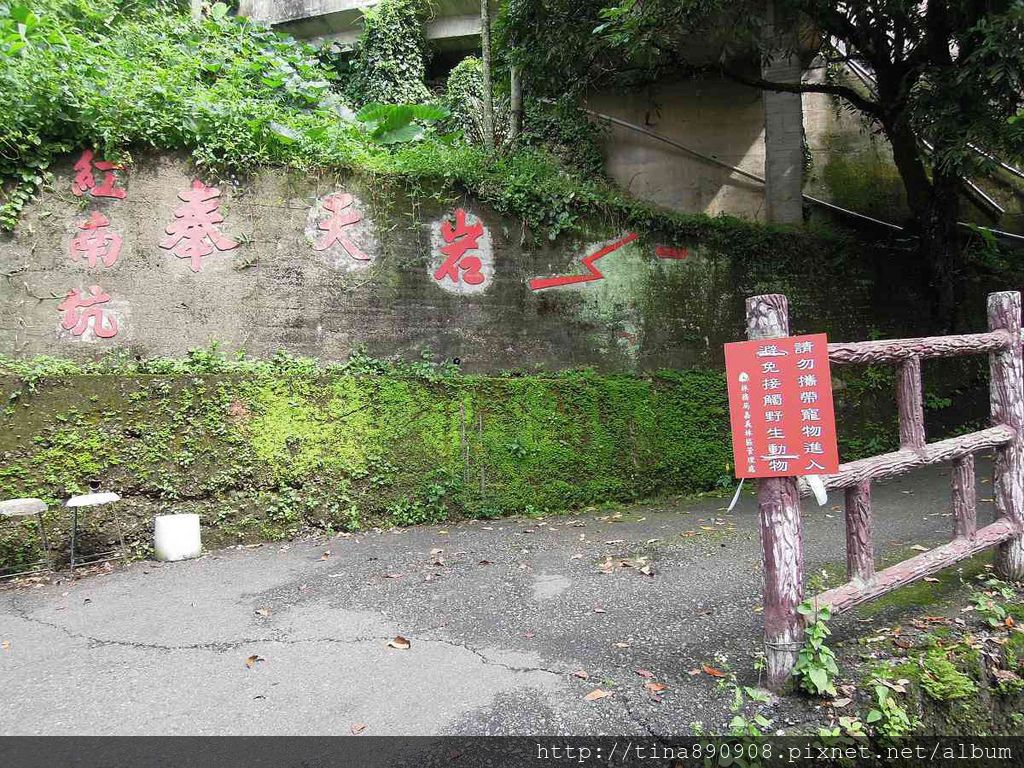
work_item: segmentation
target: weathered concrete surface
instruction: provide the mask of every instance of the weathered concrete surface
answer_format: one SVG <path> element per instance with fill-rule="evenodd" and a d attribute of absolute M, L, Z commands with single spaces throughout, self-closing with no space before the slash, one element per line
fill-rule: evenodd
<path fill-rule="evenodd" d="M 378 4 L 378 0 L 242 0 L 239 6 L 239 15 L 274 26 L 278 31 L 316 44 L 331 41 L 350 44 L 356 43 L 363 28 L 363 15 Z M 430 4 L 428 17 L 424 23 L 424 36 L 436 47 L 444 50 L 470 53 L 479 49 L 480 23 L 480 4 L 467 0 L 436 0 Z"/>
<path fill-rule="evenodd" d="M 765 158 L 764 169 L 767 218 L 770 222 L 784 224 L 800 224 L 803 220 L 803 111 L 801 94 L 770 91 L 763 91 Z M 801 81 L 803 69 L 798 51 L 796 21 L 782 14 L 773 1 L 767 4 L 767 24 L 764 32 L 767 52 L 762 63 L 762 78 L 770 82 L 797 84 Z"/>
<path fill-rule="evenodd" d="M 691 243 L 664 243 L 691 250 L 685 261 L 655 258 L 656 234 L 650 233 L 601 259 L 602 280 L 532 292 L 527 284 L 532 277 L 584 273 L 580 259 L 623 233 L 611 227 L 590 237 L 524 246 L 522 225 L 463 197 L 446 203 L 410 200 L 397 191 L 332 174 L 317 176 L 267 170 L 241 184 L 221 184 L 221 231 L 242 244 L 204 257 L 201 272 L 159 245 L 194 176 L 184 158 L 143 156 L 119 178 L 128 195 L 124 200 L 75 199 L 70 193 L 70 164 L 57 169 L 55 189 L 30 206 L 15 233 L 0 240 L 0 352 L 18 356 L 48 354 L 83 359 L 115 347 L 140 356 L 179 355 L 217 340 L 226 348 L 266 357 L 280 351 L 338 361 L 363 344 L 373 355 L 418 359 L 425 349 L 447 358 L 460 357 L 467 370 L 497 370 L 518 367 L 562 368 L 587 364 L 609 369 L 689 367 L 707 358 L 708 337 L 717 327 L 726 339 L 738 334 L 742 299 L 731 297 L 732 278 L 719 257 L 703 253 Z M 449 292 L 434 278 L 438 222 L 460 206 L 484 222 L 492 245 L 494 270 L 481 290 L 470 295 Z M 96 283 L 112 298 L 108 305 L 121 326 L 115 338 L 74 337 L 61 330 L 58 306 L 71 288 L 83 290 Z M 320 252 L 313 247 L 326 214 L 313 208 L 332 192 L 351 192 L 364 219 L 353 238 L 371 259 L 358 262 L 336 245 Z M 68 246 L 91 209 L 102 211 L 124 242 L 118 262 L 107 268 L 71 261 Z"/>
<path fill-rule="evenodd" d="M 139 562 L 117 573 L 42 587 L 0 591 L 0 677 L 9 706 L 0 722 L 3 734 L 341 734 L 364 722 L 367 734 L 688 734 L 693 720 L 719 732 L 728 718 L 729 694 L 716 690 L 713 678 L 689 672 L 722 653 L 747 684 L 756 684 L 749 657 L 758 647 L 759 556 L 753 500 L 748 497 L 731 517 L 721 512 L 721 500 L 652 506 L 539 521 L 520 519 L 410 529 L 343 539 L 213 553 L 198 561 L 163 566 Z M 947 474 L 930 469 L 877 488 L 876 545 L 885 553 L 945 541 L 949 530 Z M 804 505 L 809 572 L 844 560 L 841 497 L 823 509 Z M 606 556 L 650 556 L 656 574 L 650 578 L 628 568 L 601 574 L 599 566 Z M 634 669 L 646 668 L 670 688 L 659 704 L 648 698 Z M 865 630 L 866 625 L 847 618 L 835 621 L 836 640 Z M 596 686 L 616 692 L 612 698 L 587 703 L 583 697 Z M 391 649 L 386 642 L 399 633 L 413 643 L 410 650 Z M 582 668 L 591 675 L 587 682 L 571 675 Z M 262 658 L 249 670 L 245 662 L 252 654 Z M 981 484 L 979 498 L 986 499 L 991 486 Z"/>

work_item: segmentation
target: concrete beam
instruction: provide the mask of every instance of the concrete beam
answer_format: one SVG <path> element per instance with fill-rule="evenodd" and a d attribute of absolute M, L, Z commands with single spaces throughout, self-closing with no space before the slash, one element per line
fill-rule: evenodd
<path fill-rule="evenodd" d="M 380 0 L 241 0 L 239 14 L 271 25 L 297 38 L 317 42 L 324 41 L 355 42 L 361 32 L 363 11 L 377 5 Z M 424 31 L 426 39 L 469 49 L 479 46 L 480 25 L 479 5 L 471 0 L 442 0 L 431 7 L 433 15 L 426 22 Z"/>

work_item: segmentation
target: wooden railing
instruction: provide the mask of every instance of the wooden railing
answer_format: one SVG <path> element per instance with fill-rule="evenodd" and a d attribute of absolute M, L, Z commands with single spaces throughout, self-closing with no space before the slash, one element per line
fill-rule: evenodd
<path fill-rule="evenodd" d="M 832 364 L 896 364 L 900 449 L 896 451 L 840 465 L 837 473 L 822 478 L 826 489 L 844 489 L 848 582 L 814 598 L 838 613 L 947 567 L 995 545 L 997 573 L 1010 580 L 1024 580 L 1024 366 L 1021 339 L 1021 297 L 1019 292 L 1000 292 L 988 296 L 988 332 L 953 336 L 829 344 L 829 359 Z M 798 498 L 810 490 L 792 477 L 759 479 L 758 500 L 765 580 L 764 597 L 765 654 L 769 686 L 780 689 L 788 679 L 802 641 L 803 619 L 796 609 L 803 600 L 803 542 Z M 942 462 L 951 462 L 952 541 L 880 571 L 875 570 L 872 522 L 871 481 L 896 476 L 915 468 Z M 990 360 L 990 404 L 992 427 L 930 444 L 926 442 L 921 369 L 922 359 L 988 353 Z M 785 296 L 774 294 L 747 299 L 748 339 L 764 339 L 789 335 L 788 305 Z M 995 453 L 993 492 L 996 522 L 977 528 L 974 454 L 993 449 Z"/>

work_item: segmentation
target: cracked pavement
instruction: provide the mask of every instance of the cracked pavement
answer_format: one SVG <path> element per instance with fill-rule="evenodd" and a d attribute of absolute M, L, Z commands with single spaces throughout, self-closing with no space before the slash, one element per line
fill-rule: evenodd
<path fill-rule="evenodd" d="M 759 648 L 760 565 L 755 500 L 746 495 L 732 515 L 724 513 L 722 498 L 651 504 L 547 518 L 464 522 L 212 552 L 195 561 L 168 564 L 142 562 L 72 582 L 63 573 L 51 584 L 0 589 L 0 681 L 8 704 L 0 728 L 4 735 L 55 734 L 347 734 L 359 723 L 367 735 L 503 734 L 686 736 L 694 720 L 717 732 L 729 721 L 729 697 L 708 674 L 690 674 L 704 662 L 729 665 L 748 684 L 757 684 L 750 660 Z M 934 467 L 876 486 L 876 546 L 884 552 L 949 540 L 948 474 Z M 803 501 L 808 572 L 845 560 L 841 497 L 834 494 L 825 508 Z M 632 567 L 600 568 L 609 555 L 614 562 L 646 556 L 654 571 L 651 577 Z M 669 687 L 658 702 L 646 693 L 638 667 Z M 864 631 L 852 618 L 834 620 L 837 639 Z M 595 687 L 615 693 L 596 702 L 583 699 Z M 412 642 L 408 651 L 387 646 L 397 634 Z M 991 487 L 980 480 L 979 499 L 985 501 Z"/>

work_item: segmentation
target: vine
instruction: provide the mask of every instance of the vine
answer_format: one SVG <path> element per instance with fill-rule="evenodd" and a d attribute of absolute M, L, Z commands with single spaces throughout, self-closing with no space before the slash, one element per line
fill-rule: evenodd
<path fill-rule="evenodd" d="M 424 103 L 431 98 L 425 83 L 426 44 L 423 33 L 424 3 L 420 0 L 382 0 L 380 4 L 364 11 L 363 26 L 352 71 L 352 78 L 346 90 L 349 98 L 356 104 L 379 103 L 383 104 Z"/>

